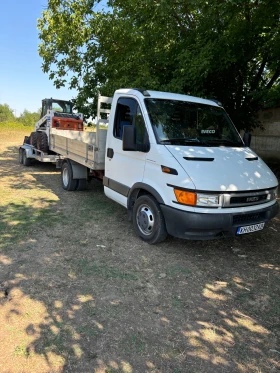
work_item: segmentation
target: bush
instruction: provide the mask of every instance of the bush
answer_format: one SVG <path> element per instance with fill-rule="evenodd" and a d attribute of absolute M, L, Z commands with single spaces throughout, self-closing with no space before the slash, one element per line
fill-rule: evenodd
<path fill-rule="evenodd" d="M 15 121 L 7 121 L 3 122 L 0 122 L 0 129 L 3 130 L 23 130 L 27 131 L 30 130 L 30 132 L 34 130 L 34 125 L 32 126 L 27 126 L 22 123 Z"/>

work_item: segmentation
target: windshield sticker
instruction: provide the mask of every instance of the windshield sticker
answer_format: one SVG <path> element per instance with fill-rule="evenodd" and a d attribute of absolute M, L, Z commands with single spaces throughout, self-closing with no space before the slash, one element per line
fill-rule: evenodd
<path fill-rule="evenodd" d="M 215 134 L 216 132 L 216 130 L 212 129 L 206 130 L 208 129 L 203 129 L 205 130 L 201 130 L 200 133 L 203 134 Z"/>

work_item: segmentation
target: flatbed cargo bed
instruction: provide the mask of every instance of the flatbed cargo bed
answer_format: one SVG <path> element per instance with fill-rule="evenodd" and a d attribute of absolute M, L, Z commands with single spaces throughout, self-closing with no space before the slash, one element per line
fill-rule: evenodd
<path fill-rule="evenodd" d="M 94 170 L 104 170 L 105 166 L 105 153 L 107 130 L 105 129 L 98 129 L 97 132 L 76 131 L 70 130 L 58 130 L 52 127 L 50 134 L 49 146 L 51 150 L 82 165 Z"/>

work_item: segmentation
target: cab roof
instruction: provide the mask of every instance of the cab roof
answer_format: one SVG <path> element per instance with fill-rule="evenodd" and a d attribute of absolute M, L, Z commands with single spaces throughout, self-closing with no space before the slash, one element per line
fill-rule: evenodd
<path fill-rule="evenodd" d="M 131 88 L 129 89 L 118 89 L 115 93 L 119 94 L 123 94 L 134 95 L 140 97 L 152 98 L 161 99 L 166 99 L 180 101 L 192 102 L 219 107 L 221 105 L 218 105 L 215 101 L 207 99 L 200 98 L 192 96 L 174 93 L 157 91 L 150 90 L 136 89 Z"/>

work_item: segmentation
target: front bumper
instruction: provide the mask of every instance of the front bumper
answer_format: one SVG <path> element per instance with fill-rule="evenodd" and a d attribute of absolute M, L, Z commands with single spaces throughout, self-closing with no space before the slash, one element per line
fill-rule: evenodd
<path fill-rule="evenodd" d="M 171 235 L 175 237 L 194 240 L 204 240 L 222 237 L 229 237 L 236 236 L 237 227 L 255 224 L 262 222 L 267 222 L 277 215 L 279 208 L 277 201 L 275 204 L 266 208 L 256 210 L 248 212 L 238 213 L 221 213 L 217 214 L 213 213 L 196 213 L 179 210 L 165 205 L 161 205 L 161 209 L 163 213 L 165 220 L 167 232 Z"/>

